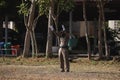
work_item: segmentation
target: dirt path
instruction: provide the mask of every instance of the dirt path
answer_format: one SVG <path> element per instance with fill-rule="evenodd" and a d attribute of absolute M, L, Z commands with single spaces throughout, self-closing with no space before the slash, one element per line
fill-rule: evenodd
<path fill-rule="evenodd" d="M 17 65 L 0 65 L 0 80 L 120 80 L 120 71 L 118 69 L 108 68 L 109 69 L 105 68 L 108 66 L 102 68 L 101 71 L 98 67 L 98 69 L 94 66 L 95 67 L 92 67 L 90 65 L 88 70 L 87 68 L 88 66 L 84 67 L 80 66 L 71 65 L 71 71 L 69 72 L 65 72 L 63 73 L 59 71 L 59 66 L 57 65 L 37 66 L 33 66 Z"/>

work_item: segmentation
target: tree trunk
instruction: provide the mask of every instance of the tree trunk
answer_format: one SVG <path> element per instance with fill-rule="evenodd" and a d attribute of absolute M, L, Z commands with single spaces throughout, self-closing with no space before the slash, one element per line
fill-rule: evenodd
<path fill-rule="evenodd" d="M 33 37 L 35 50 L 35 57 L 39 56 L 38 55 L 38 49 L 36 40 L 35 33 L 33 30 Z"/>
<path fill-rule="evenodd" d="M 102 35 L 101 37 L 102 32 L 102 28 L 101 25 L 102 27 L 101 23 L 102 25 L 101 17 L 102 17 L 101 13 L 101 9 L 100 2 L 98 2 L 99 14 L 99 20 L 98 33 L 98 50 L 99 54 L 99 58 L 100 60 L 103 56 L 102 43 Z"/>
<path fill-rule="evenodd" d="M 34 38 L 35 35 L 34 35 L 34 28 L 33 27 L 36 27 L 33 25 L 34 24 L 35 0 L 31 0 L 31 7 L 30 7 L 29 17 L 28 17 L 28 22 L 24 24 L 26 24 L 27 32 L 26 32 L 25 44 L 24 45 L 23 55 L 26 55 L 29 54 L 29 50 L 30 50 L 30 39 L 31 39 L 31 45 L 32 45 L 32 55 L 34 57 L 34 54 L 37 53 L 35 51 L 37 51 L 35 50 L 35 44 L 36 42 L 34 40 L 36 40 Z M 27 20 L 27 19 L 26 20 Z M 25 22 L 26 22 L 26 21 Z"/>
<path fill-rule="evenodd" d="M 54 3 L 54 0 L 53 0 L 52 11 L 53 11 L 52 16 L 52 18 L 54 22 L 56 30 L 56 33 L 58 33 L 58 21 L 59 19 L 58 20 L 59 16 L 59 7 L 58 3 L 59 5 L 59 0 L 56 1 L 58 2 Z M 59 42 L 59 38 L 60 37 L 56 36 L 56 46 L 58 46 L 60 41 Z M 57 6 L 54 6 L 54 4 L 57 4 Z M 54 8 L 57 7 L 57 9 Z M 55 13 L 55 11 L 56 11 L 56 12 Z"/>
<path fill-rule="evenodd" d="M 35 57 L 37 57 L 38 50 L 37 49 L 37 44 L 35 36 L 35 33 L 33 29 L 31 32 L 31 38 L 32 50 L 32 55 L 33 59 Z"/>
<path fill-rule="evenodd" d="M 34 49 L 35 53 L 34 51 L 35 54 L 34 54 L 36 58 L 38 55 L 38 50 L 37 43 L 34 30 L 35 30 L 37 22 L 40 16 L 38 15 L 34 21 L 32 31 L 33 31 L 32 35 L 33 33 L 33 37 L 34 47 L 35 51 Z"/>
<path fill-rule="evenodd" d="M 34 43 L 35 45 L 33 38 L 34 40 L 33 35 L 33 31 L 31 29 L 30 33 L 31 39 L 32 51 L 32 56 L 34 59 L 35 55 L 35 48 Z"/>
<path fill-rule="evenodd" d="M 35 47 L 35 43 L 34 39 L 35 41 L 34 29 L 35 25 L 34 27 L 34 21 L 35 17 L 34 19 L 35 7 L 35 0 L 32 0 L 31 6 L 30 9 L 30 14 L 29 18 L 28 22 L 29 20 L 28 25 L 30 27 L 29 31 L 30 30 L 31 41 L 32 49 L 32 57 L 34 58 L 36 53 L 35 50 L 36 52 Z"/>
<path fill-rule="evenodd" d="M 85 21 L 85 33 L 86 37 L 87 47 L 88 59 L 91 59 L 91 55 L 90 44 L 88 33 L 88 25 L 86 15 L 86 9 L 85 4 L 86 4 L 85 0 L 83 2 L 83 17 Z"/>
<path fill-rule="evenodd" d="M 103 0 L 101 0 L 101 13 L 102 17 L 101 15 L 102 19 L 102 25 L 104 32 L 104 38 L 105 50 L 106 57 L 109 58 L 110 56 L 108 51 L 108 47 L 106 37 L 106 33 L 105 22 L 104 9 Z"/>
<path fill-rule="evenodd" d="M 56 29 L 56 33 L 58 33 L 58 17 L 56 16 L 54 20 L 55 25 Z M 60 41 L 59 42 L 59 37 L 57 35 L 56 40 L 56 46 L 58 46 Z"/>
<path fill-rule="evenodd" d="M 96 54 L 97 44 L 98 39 L 97 41 L 98 38 L 98 33 L 97 29 L 98 31 L 97 27 L 98 28 L 97 24 L 98 26 L 98 22 L 95 18 L 94 21 L 94 40 L 93 53 L 94 53 Z"/>
<path fill-rule="evenodd" d="M 28 57 L 29 55 L 30 43 L 30 31 L 28 29 L 26 32 L 24 44 L 23 57 Z"/>
<path fill-rule="evenodd" d="M 100 60 L 103 56 L 102 50 L 103 52 L 102 48 L 102 44 L 101 31 L 101 20 L 99 18 L 99 22 L 98 33 L 98 46 L 99 58 Z"/>
<path fill-rule="evenodd" d="M 52 33 L 49 27 L 52 25 L 52 12 L 53 14 L 52 10 L 52 6 L 50 6 L 49 11 L 48 26 L 48 29 L 47 38 L 46 51 L 46 58 L 50 58 L 52 55 Z M 52 3 L 52 2 L 51 1 L 51 3 Z"/>

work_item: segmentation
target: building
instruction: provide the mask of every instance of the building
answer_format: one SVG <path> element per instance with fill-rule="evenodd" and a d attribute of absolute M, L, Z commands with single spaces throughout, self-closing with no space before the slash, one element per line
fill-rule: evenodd
<path fill-rule="evenodd" d="M 116 40 L 114 41 L 120 41 L 120 20 L 109 20 L 108 23 L 109 28 L 113 30 L 117 33 L 114 39 Z"/>

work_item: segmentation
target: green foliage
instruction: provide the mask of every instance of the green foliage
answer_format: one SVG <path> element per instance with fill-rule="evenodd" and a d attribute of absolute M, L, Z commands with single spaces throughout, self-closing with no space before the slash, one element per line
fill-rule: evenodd
<path fill-rule="evenodd" d="M 53 0 L 54 2 L 53 1 L 54 5 L 54 14 L 56 14 L 56 15 L 61 13 L 62 11 L 66 11 L 67 12 L 71 10 L 74 6 L 74 1 L 72 0 Z M 50 0 L 38 0 L 37 5 L 38 3 L 39 11 L 40 16 L 41 15 L 46 14 L 44 15 L 48 15 L 49 9 L 49 8 L 51 5 L 51 4 Z M 58 12 L 58 10 L 59 10 L 59 11 Z"/>
<path fill-rule="evenodd" d="M 59 11 L 63 11 L 62 10 L 67 12 L 71 10 L 74 6 L 74 1 L 72 0 L 59 0 L 60 2 L 60 8 L 61 10 Z"/>
<path fill-rule="evenodd" d="M 50 2 L 50 0 L 38 0 L 37 3 L 38 8 L 39 10 L 39 14 L 40 16 L 44 14 L 46 14 L 47 15 L 49 10 Z"/>
<path fill-rule="evenodd" d="M 73 9 L 74 5 L 74 1 L 72 0 L 56 0 L 54 4 L 55 4 L 55 11 L 54 11 L 56 15 L 61 13 L 63 11 L 67 12 Z"/>
<path fill-rule="evenodd" d="M 71 10 L 74 6 L 74 1 L 72 0 L 53 0 L 54 2 L 54 7 L 55 5 L 54 10 L 54 12 L 57 16 L 58 12 L 59 14 L 63 11 L 66 11 L 67 12 Z M 51 5 L 50 0 L 37 0 L 36 3 L 36 7 L 38 7 L 38 13 L 40 16 L 46 14 L 44 15 L 48 15 L 49 9 L 49 8 Z M 28 15 L 29 11 L 29 8 L 31 4 L 30 1 L 25 1 L 27 2 L 23 2 L 18 6 L 17 6 L 20 10 L 17 12 L 20 14 Z"/>
<path fill-rule="evenodd" d="M 6 3 L 4 0 L 0 0 L 0 8 L 3 7 L 5 7 Z"/>
<path fill-rule="evenodd" d="M 16 6 L 21 9 L 17 12 L 20 14 L 28 15 L 29 11 L 29 7 L 28 3 L 23 3 L 21 4 L 19 5 L 21 6 Z"/>
<path fill-rule="evenodd" d="M 36 2 L 36 6 L 38 9 L 38 15 L 40 15 L 40 16 L 44 14 L 48 14 L 49 6 L 50 1 L 48 0 L 37 0 Z M 20 14 L 28 15 L 29 14 L 29 10 L 31 3 L 30 1 L 25 1 L 27 2 L 23 2 L 18 6 L 17 6 L 20 10 L 17 12 Z"/>

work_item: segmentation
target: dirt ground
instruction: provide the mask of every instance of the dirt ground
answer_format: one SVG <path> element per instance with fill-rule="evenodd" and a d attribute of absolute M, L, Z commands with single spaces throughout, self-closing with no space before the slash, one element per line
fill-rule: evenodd
<path fill-rule="evenodd" d="M 35 65 L 30 65 L 30 63 L 26 63 L 20 64 L 16 63 L 15 60 L 8 61 L 4 62 L 0 61 L 0 80 L 120 80 L 120 65 L 112 62 L 113 61 L 99 61 L 101 62 L 94 61 L 80 60 L 82 59 L 70 62 L 70 72 L 60 72 L 59 66 L 59 62 L 55 61 L 48 60 L 47 64 L 42 64 L 45 60 L 40 61 L 38 60 L 30 60 L 28 61 L 32 63 L 36 61 L 41 64 Z M 48 63 L 51 62 L 53 63 Z M 26 62 L 25 60 L 24 62 Z M 36 62 L 35 64 L 37 64 Z"/>

